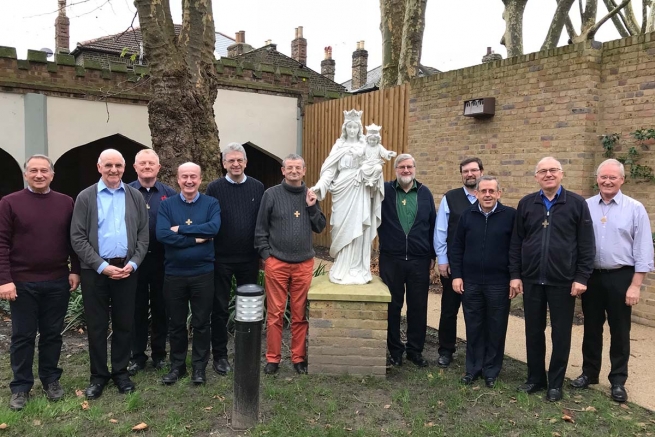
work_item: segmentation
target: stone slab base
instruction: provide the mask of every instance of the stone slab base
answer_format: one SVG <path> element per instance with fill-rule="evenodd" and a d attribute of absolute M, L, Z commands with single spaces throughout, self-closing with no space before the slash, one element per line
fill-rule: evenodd
<path fill-rule="evenodd" d="M 363 285 L 342 285 L 330 283 L 327 274 L 313 279 L 308 295 L 309 305 L 309 347 L 308 351 L 309 363 L 309 372 L 316 374 L 340 375 L 345 374 L 384 377 L 386 373 L 387 310 L 391 297 L 387 287 L 379 277 L 374 277 L 371 283 Z"/>

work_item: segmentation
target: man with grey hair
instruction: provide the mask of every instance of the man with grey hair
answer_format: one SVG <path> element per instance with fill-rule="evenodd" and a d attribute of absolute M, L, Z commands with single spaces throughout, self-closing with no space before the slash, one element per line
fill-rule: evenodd
<path fill-rule="evenodd" d="M 642 203 L 622 193 L 621 187 L 625 181 L 623 164 L 613 158 L 600 163 L 596 174 L 599 194 L 587 199 L 593 225 L 596 243 L 596 255 L 594 259 L 594 269 L 588 283 L 588 291 L 582 295 L 582 307 L 584 315 L 584 332 L 582 348 L 583 357 L 582 374 L 570 383 L 575 388 L 587 388 L 589 384 L 598 384 L 601 367 L 603 344 L 603 325 L 608 320 L 611 335 L 610 354 L 611 369 L 608 376 L 611 386 L 610 395 L 616 402 L 626 402 L 628 397 L 625 386 L 628 375 L 628 362 L 630 355 L 630 336 L 632 307 L 639 303 L 641 285 L 646 275 L 654 269 L 654 255 L 650 222 L 647 212 Z"/>
<path fill-rule="evenodd" d="M 148 251 L 139 269 L 135 308 L 135 317 L 132 337 L 131 360 L 127 370 L 131 376 L 145 368 L 148 358 L 146 354 L 149 327 L 150 323 L 152 327 L 151 341 L 151 355 L 153 367 L 158 370 L 165 368 L 166 355 L 167 319 L 163 294 L 164 266 L 164 246 L 157 241 L 155 231 L 159 206 L 162 201 L 177 194 L 174 189 L 158 180 L 157 176 L 161 166 L 158 155 L 154 150 L 146 148 L 138 152 L 135 157 L 134 168 L 137 174 L 138 179 L 128 184 L 140 192 L 145 200 L 149 221 L 149 244 Z"/>
<path fill-rule="evenodd" d="M 500 203 L 501 189 L 498 180 L 492 176 L 482 176 L 477 180 L 475 191 L 478 203 L 462 212 L 453 242 L 449 248 L 453 290 L 462 296 L 462 304 L 466 325 L 466 374 L 460 381 L 467 386 L 480 377 L 484 378 L 487 387 L 493 388 L 503 365 L 505 340 L 511 300 L 516 294 L 509 291 L 509 248 L 516 210 Z"/>
<path fill-rule="evenodd" d="M 101 177 L 98 182 L 82 191 L 77 197 L 71 224 L 71 243 L 81 262 L 81 278 L 85 317 L 87 322 L 91 374 L 90 383 L 85 392 L 87 399 L 96 399 L 101 396 L 107 382 L 112 379 L 121 394 L 135 391 L 135 384 L 130 380 L 127 368 L 130 356 L 137 278 L 136 271 L 146 256 L 149 242 L 148 215 L 145 201 L 141 192 L 121 181 L 125 168 L 125 160 L 118 150 L 108 149 L 100 154 L 97 165 Z M 112 325 L 111 348 L 111 374 L 107 365 L 107 338 L 110 311 Z"/>
<path fill-rule="evenodd" d="M 428 362 L 422 355 L 426 335 L 428 291 L 430 280 L 430 272 L 434 267 L 436 257 L 432 243 L 436 218 L 436 210 L 433 197 L 429 189 L 415 180 L 416 166 L 414 158 L 408 154 L 401 154 L 395 159 L 396 180 L 384 183 L 384 198 L 381 209 L 381 224 L 378 229 L 379 243 L 379 265 L 381 278 L 390 290 L 391 298 L 388 308 L 388 325 L 387 344 L 389 353 L 388 364 L 392 366 L 402 366 L 402 356 L 406 351 L 408 359 L 421 368 L 427 366 Z M 406 297 L 407 305 L 407 344 L 403 344 L 400 337 L 400 314 Z"/>
<path fill-rule="evenodd" d="M 80 268 L 78 259 L 71 247 L 69 230 L 73 209 L 73 200 L 68 196 L 51 190 L 50 185 L 54 176 L 52 161 L 46 155 L 33 155 L 25 161 L 24 176 L 28 188 L 8 195 L 0 199 L 0 299 L 8 300 L 11 312 L 12 330 L 10 356 L 13 379 L 9 385 L 12 394 L 9 405 L 12 410 L 22 410 L 29 398 L 29 394 L 34 382 L 33 367 L 35 340 L 39 332 L 38 362 L 38 373 L 47 399 L 57 401 L 65 394 L 59 382 L 63 370 L 58 366 L 62 344 L 61 334 L 69 300 L 69 292 L 78 288 Z M 68 264 L 70 256 L 70 271 Z"/>
<path fill-rule="evenodd" d="M 563 188 L 561 184 L 563 174 L 560 162 L 550 156 L 539 161 L 535 170 L 535 178 L 541 189 L 522 198 L 519 202 L 510 247 L 510 289 L 513 294 L 523 294 L 525 320 L 528 373 L 527 381 L 517 389 L 522 392 L 533 393 L 548 388 L 547 399 L 554 402 L 562 399 L 562 388 L 570 351 L 572 324 L 576 297 L 582 296 L 587 287 L 587 281 L 593 270 L 595 248 L 593 228 L 588 206 L 582 197 Z M 551 323 L 552 352 L 547 375 L 545 366 L 545 332 L 548 307 Z"/>
<path fill-rule="evenodd" d="M 211 325 L 213 368 L 219 375 L 226 375 L 231 369 L 228 359 L 227 347 L 228 339 L 227 325 L 229 316 L 228 308 L 231 295 L 232 277 L 236 279 L 236 285 L 256 284 L 259 276 L 259 256 L 254 246 L 254 236 L 257 216 L 264 190 L 263 184 L 255 178 L 246 175 L 244 171 L 248 162 L 245 149 L 238 143 L 230 143 L 222 150 L 222 163 L 227 172 L 226 176 L 213 181 L 207 186 L 206 194 L 218 200 L 221 206 L 221 227 L 214 240 L 215 259 L 214 270 L 214 295 Z"/>

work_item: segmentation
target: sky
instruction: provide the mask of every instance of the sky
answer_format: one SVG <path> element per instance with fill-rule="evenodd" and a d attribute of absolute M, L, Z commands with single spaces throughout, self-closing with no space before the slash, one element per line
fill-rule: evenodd
<path fill-rule="evenodd" d="M 363 40 L 369 54 L 368 65 L 369 70 L 381 65 L 381 45 L 379 0 L 252 0 L 224 1 L 212 0 L 216 30 L 234 38 L 236 31 L 245 30 L 246 42 L 256 48 L 263 46 L 268 39 L 277 44 L 277 51 L 290 55 L 296 27 L 303 26 L 308 45 L 307 65 L 320 73 L 320 62 L 324 57 L 324 47 L 331 46 L 336 64 L 336 81 L 340 83 L 351 79 L 352 53 L 356 48 L 357 42 Z M 479 64 L 488 47 L 506 58 L 506 49 L 499 43 L 506 23 L 502 20 L 503 4 L 501 0 L 431 0 L 427 2 L 426 21 L 421 64 L 446 71 Z M 0 9 L 0 46 L 17 47 L 18 58 L 26 58 L 27 49 L 54 48 L 54 21 L 57 15 L 57 0 L 3 0 Z M 67 15 L 70 19 L 70 50 L 79 42 L 122 32 L 128 27 L 136 10 L 132 0 L 68 0 Z M 556 0 L 529 0 L 524 17 L 524 53 L 538 52 L 545 37 L 556 6 Z M 620 38 L 613 24 L 609 20 L 597 34 L 596 39 L 602 42 Z M 171 0 L 172 14 L 175 23 L 181 23 L 181 0 Z M 579 27 L 580 18 L 576 3 L 572 9 L 571 18 L 575 26 Z M 607 12 L 602 1 L 598 0 L 598 15 L 602 18 Z M 636 16 L 641 16 L 641 1 L 633 0 Z M 564 30 L 560 46 L 566 42 L 566 34 Z"/>

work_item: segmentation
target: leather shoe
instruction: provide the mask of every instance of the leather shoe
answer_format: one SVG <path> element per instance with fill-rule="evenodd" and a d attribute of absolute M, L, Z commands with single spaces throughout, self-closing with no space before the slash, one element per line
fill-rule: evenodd
<path fill-rule="evenodd" d="M 11 410 L 18 411 L 22 410 L 25 406 L 30 397 L 29 392 L 19 392 L 17 393 L 12 393 L 9 405 Z"/>
<path fill-rule="evenodd" d="M 135 391 L 136 387 L 134 383 L 128 378 L 130 377 L 126 377 L 115 381 L 114 382 L 118 389 L 118 392 L 122 394 L 128 394 Z"/>
<path fill-rule="evenodd" d="M 614 401 L 621 403 L 626 402 L 628 398 L 628 396 L 625 388 L 624 385 L 619 384 L 615 384 L 611 386 L 611 396 Z"/>
<path fill-rule="evenodd" d="M 461 383 L 465 385 L 471 385 L 478 377 L 477 375 L 469 374 L 471 373 L 466 373 L 460 380 Z"/>
<path fill-rule="evenodd" d="M 279 363 L 268 362 L 265 367 L 264 369 L 264 373 L 268 375 L 272 375 L 277 373 L 279 369 Z"/>
<path fill-rule="evenodd" d="M 407 359 L 419 367 L 427 367 L 429 364 L 427 360 L 420 353 L 418 354 L 407 354 Z"/>
<path fill-rule="evenodd" d="M 92 400 L 97 399 L 101 396 L 105 386 L 106 385 L 98 383 L 96 384 L 91 384 L 86 388 L 85 393 L 86 399 Z"/>
<path fill-rule="evenodd" d="M 205 369 L 199 368 L 195 368 L 192 373 L 191 380 L 192 383 L 196 385 L 200 385 L 206 383 L 206 378 Z"/>
<path fill-rule="evenodd" d="M 452 361 L 452 354 L 448 354 L 446 353 L 444 354 L 440 354 L 437 363 L 439 367 L 445 368 L 449 367 Z"/>
<path fill-rule="evenodd" d="M 548 389 L 546 397 L 548 401 L 553 402 L 555 402 L 561 400 L 563 395 L 562 390 L 561 388 L 550 388 L 552 389 Z"/>
<path fill-rule="evenodd" d="M 215 372 L 223 376 L 232 371 L 232 369 L 227 359 L 225 358 L 220 358 L 213 361 L 213 365 L 212 366 Z"/>
<path fill-rule="evenodd" d="M 390 356 L 389 356 L 386 363 L 387 367 L 398 367 L 402 366 L 402 356 L 396 356 L 398 357 Z"/>
<path fill-rule="evenodd" d="M 599 380 L 592 381 L 587 375 L 583 374 L 580 375 L 580 376 L 570 382 L 570 386 L 577 389 L 586 389 L 591 384 L 597 384 Z"/>
<path fill-rule="evenodd" d="M 129 376 L 134 376 L 139 372 L 145 369 L 145 363 L 140 363 L 135 361 L 131 361 L 133 362 L 130 362 L 127 368 L 127 369 Z"/>
<path fill-rule="evenodd" d="M 185 376 L 186 376 L 186 370 L 177 368 L 173 369 L 167 374 L 162 377 L 162 383 L 169 385 L 176 383 L 177 381 Z"/>
<path fill-rule="evenodd" d="M 166 368 L 167 367 L 167 363 L 165 359 L 159 359 L 157 360 L 153 360 L 153 368 L 157 370 L 162 370 Z"/>
<path fill-rule="evenodd" d="M 517 391 L 526 393 L 530 394 L 535 393 L 541 391 L 545 389 L 545 386 L 539 384 L 531 383 L 525 383 L 523 384 L 517 388 Z"/>
<path fill-rule="evenodd" d="M 304 362 L 294 363 L 293 366 L 294 370 L 299 374 L 306 374 L 308 373 L 307 362 L 303 361 Z"/>
<path fill-rule="evenodd" d="M 490 377 L 489 378 L 485 378 L 485 383 L 486 387 L 491 388 L 495 388 L 496 378 Z"/>

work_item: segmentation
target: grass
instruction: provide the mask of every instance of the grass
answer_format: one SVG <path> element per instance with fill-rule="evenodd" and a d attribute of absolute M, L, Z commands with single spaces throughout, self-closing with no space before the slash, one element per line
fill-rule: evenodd
<path fill-rule="evenodd" d="M 525 364 L 508 359 L 496 387 L 488 390 L 480 380 L 470 386 L 463 386 L 458 382 L 463 372 L 463 354 L 459 354 L 449 369 L 445 370 L 432 366 L 422 370 L 409 363 L 390 372 L 386 379 L 347 376 L 295 375 L 286 356 L 279 374 L 273 377 L 261 376 L 260 425 L 247 432 L 236 432 L 229 427 L 232 405 L 232 376 L 220 377 L 208 368 L 208 384 L 198 387 L 191 385 L 188 377 L 173 386 L 163 386 L 159 381 L 164 372 L 150 368 L 134 377 L 138 391 L 126 396 L 118 394 L 116 388 L 109 384 L 100 400 L 88 402 L 88 409 L 83 409 L 84 398 L 75 396 L 75 390 L 84 390 L 88 381 L 88 355 L 78 344 L 83 336 L 65 337 L 68 344 L 60 362 L 65 371 L 61 381 L 68 395 L 58 403 L 47 402 L 37 381 L 32 392 L 32 399 L 22 412 L 13 412 L 8 409 L 10 372 L 8 355 L 3 349 L 0 359 L 0 424 L 5 423 L 9 426 L 0 432 L 0 436 L 119 436 L 134 435 L 132 427 L 144 421 L 149 426 L 140 436 L 307 436 L 539 436 L 647 436 L 655 434 L 655 414 L 632 404 L 622 406 L 611 401 L 605 391 L 590 390 L 580 391 L 566 390 L 562 402 L 550 403 L 543 399 L 543 394 L 528 395 L 516 393 L 515 387 L 522 383 L 526 373 Z M 434 333 L 430 332 L 425 354 L 429 359 L 437 357 Z M 562 420 L 565 415 L 571 417 L 571 421 Z"/>

